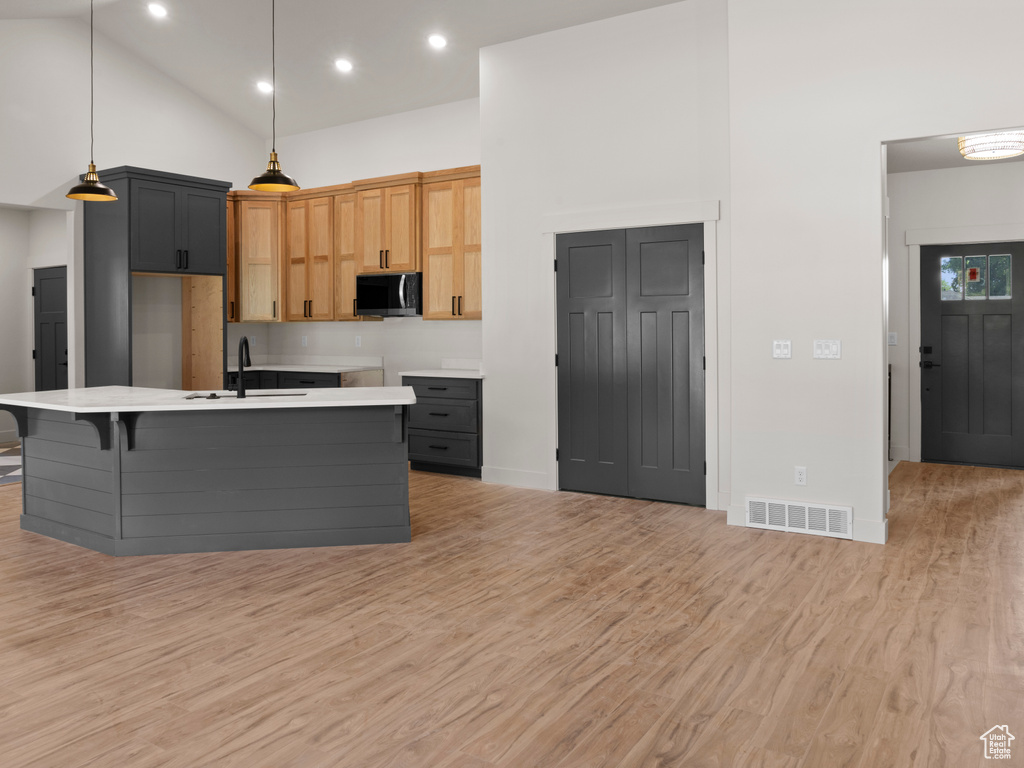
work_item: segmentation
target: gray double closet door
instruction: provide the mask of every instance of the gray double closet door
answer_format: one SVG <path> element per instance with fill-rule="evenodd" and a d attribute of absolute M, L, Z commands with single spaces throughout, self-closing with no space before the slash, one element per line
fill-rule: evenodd
<path fill-rule="evenodd" d="M 560 489 L 661 500 L 694 505 L 705 505 L 704 329 L 703 226 L 698 224 L 565 234 L 556 237 L 559 485 Z"/>

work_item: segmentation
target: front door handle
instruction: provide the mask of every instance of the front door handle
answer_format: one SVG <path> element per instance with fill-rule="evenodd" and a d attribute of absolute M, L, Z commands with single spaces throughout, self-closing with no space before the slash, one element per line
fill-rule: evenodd
<path fill-rule="evenodd" d="M 918 364 L 922 368 L 929 369 L 935 367 L 941 367 L 941 364 L 935 363 L 931 361 L 923 361 Z"/>

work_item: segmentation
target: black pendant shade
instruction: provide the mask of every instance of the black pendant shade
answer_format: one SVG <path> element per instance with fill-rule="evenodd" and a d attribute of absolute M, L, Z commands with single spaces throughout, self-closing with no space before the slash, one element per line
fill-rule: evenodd
<path fill-rule="evenodd" d="M 248 188 L 259 191 L 278 192 L 294 191 L 300 188 L 296 181 L 281 170 L 276 151 L 272 150 L 266 171 L 253 179 Z"/>
<path fill-rule="evenodd" d="M 94 45 L 93 0 L 90 0 L 90 158 L 89 169 L 81 183 L 72 187 L 65 196 L 70 199 L 97 202 L 114 201 L 118 199 L 114 191 L 100 182 L 93 159 L 94 133 L 94 56 L 93 49 Z"/>
<path fill-rule="evenodd" d="M 272 6 L 272 107 L 273 111 L 272 126 L 272 149 L 266 171 L 253 179 L 249 186 L 251 190 L 274 192 L 283 192 L 294 191 L 300 188 L 296 181 L 282 171 L 276 151 L 276 0 L 271 0 Z"/>

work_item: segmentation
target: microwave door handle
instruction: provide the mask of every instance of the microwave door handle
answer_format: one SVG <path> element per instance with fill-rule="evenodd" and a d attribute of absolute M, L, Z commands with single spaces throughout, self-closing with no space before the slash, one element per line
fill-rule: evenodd
<path fill-rule="evenodd" d="M 406 275 L 402 273 L 400 280 L 398 292 L 400 306 L 402 310 L 406 308 L 405 293 Z"/>

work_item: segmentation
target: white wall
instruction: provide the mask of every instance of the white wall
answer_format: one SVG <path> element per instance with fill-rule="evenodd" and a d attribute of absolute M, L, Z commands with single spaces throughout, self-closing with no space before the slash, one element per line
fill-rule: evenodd
<path fill-rule="evenodd" d="M 427 171 L 480 164 L 479 100 L 473 99 L 278 139 L 278 152 L 284 169 L 305 188 L 345 183 L 355 180 L 415 171 Z M 245 326 L 247 333 L 256 332 L 262 352 L 275 357 L 305 355 L 312 357 L 383 356 L 386 385 L 400 385 L 399 371 L 420 368 L 438 368 L 441 358 L 481 359 L 481 321 L 426 321 L 419 319 L 393 318 L 378 322 L 296 322 Z M 242 331 L 229 325 L 229 356 L 233 354 Z M 302 348 L 302 337 L 307 336 L 307 346 Z M 358 336 L 362 346 L 355 347 Z"/>
<path fill-rule="evenodd" d="M 893 366 L 893 411 L 892 434 L 894 459 L 912 459 L 912 406 L 920 407 L 920 393 L 917 344 L 911 331 L 913 326 L 919 326 L 919 310 L 915 308 L 916 318 L 912 314 L 913 300 L 920 289 L 919 270 L 911 268 L 910 249 L 906 244 L 907 230 L 998 227 L 1017 222 L 1024 230 L 1024 162 L 917 172 L 890 174 L 888 178 L 888 193 L 890 200 L 890 217 L 888 231 L 888 247 L 890 259 L 890 306 L 889 329 L 898 333 L 898 346 L 888 348 Z M 919 421 L 916 428 L 919 440 Z"/>
<path fill-rule="evenodd" d="M 31 357 L 31 298 L 28 303 L 29 310 L 25 312 L 26 300 L 32 282 L 26 282 L 26 268 L 30 246 L 30 211 L 0 207 L 0 330 L 0 392 L 18 392 L 34 388 L 25 384 L 34 376 Z M 0 442 L 16 440 L 16 431 L 13 418 L 5 411 L 0 411 Z"/>
<path fill-rule="evenodd" d="M 746 493 L 853 505 L 856 539 L 885 541 L 885 358 L 882 257 L 884 242 L 881 193 L 880 142 L 1024 124 L 1016 50 L 1024 5 L 985 0 L 971 5 L 972 15 L 1000 19 L 981 35 L 965 34 L 962 8 L 923 0 L 871 0 L 859 3 L 808 3 L 803 0 L 729 0 L 729 26 L 733 244 L 733 306 L 744 308 L 733 316 L 733 520 Z M 842 339 L 840 361 L 812 361 L 809 347 L 814 338 Z M 769 351 L 772 338 L 792 338 L 795 357 L 789 361 L 772 361 Z M 793 465 L 808 466 L 807 488 L 793 487 Z"/>
<path fill-rule="evenodd" d="M 481 123 L 483 174 L 483 280 L 484 424 L 484 477 L 494 481 L 544 488 L 556 488 L 556 441 L 555 316 L 552 232 L 563 231 L 575 217 L 596 223 L 588 229 L 697 220 L 685 213 L 705 201 L 721 201 L 721 219 L 717 226 L 718 299 L 726 301 L 715 319 L 720 320 L 718 337 L 709 339 L 709 362 L 728 349 L 729 207 L 727 32 L 725 0 L 688 1 L 490 47 L 481 50 Z M 728 492 L 728 431 L 719 424 L 718 436 L 726 439 L 708 466 L 721 459 L 720 490 Z M 721 396 L 722 419 L 728 420 L 728 365 L 718 366 L 719 387 L 708 398 Z"/>
<path fill-rule="evenodd" d="M 419 171 L 426 171 L 480 164 L 479 99 L 470 99 L 437 106 L 280 138 L 277 142 L 277 150 L 284 170 L 306 188 L 339 184 L 361 179 Z"/>

